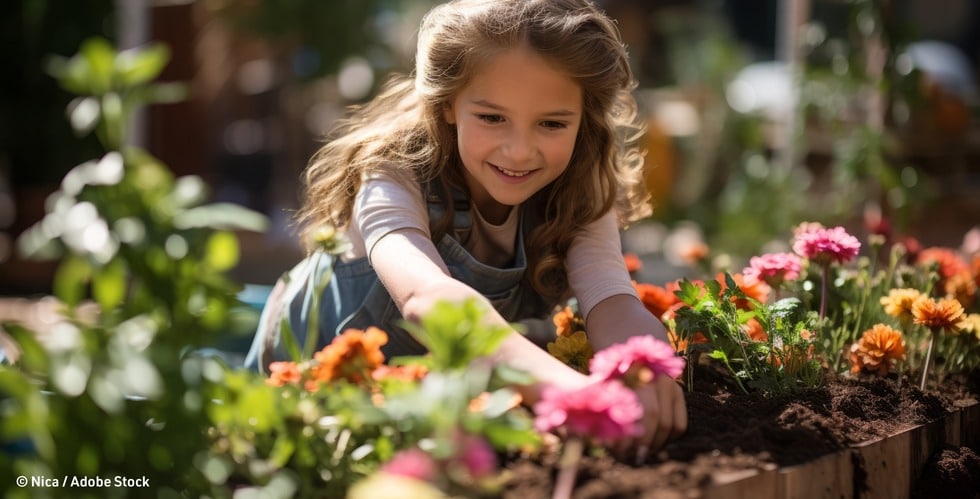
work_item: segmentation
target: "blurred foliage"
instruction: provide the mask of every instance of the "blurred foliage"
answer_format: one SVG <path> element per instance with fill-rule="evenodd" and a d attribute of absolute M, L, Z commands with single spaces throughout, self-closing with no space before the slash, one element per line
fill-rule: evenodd
<path fill-rule="evenodd" d="M 681 152 L 680 177 L 673 205 L 657 211 L 659 217 L 669 223 L 689 219 L 701 226 L 714 255 L 724 253 L 743 259 L 764 244 L 782 239 L 797 220 L 808 219 L 832 224 L 853 222 L 867 208 L 879 210 L 901 231 L 916 221 L 916 213 L 932 199 L 930 179 L 911 163 L 900 142 L 909 125 L 893 118 L 895 106 L 914 110 L 924 105 L 920 74 L 897 65 L 914 34 L 912 27 L 896 16 L 889 2 L 851 0 L 844 2 L 813 2 L 810 22 L 802 28 L 800 69 L 790 76 L 798 111 L 795 123 L 785 124 L 759 112 L 742 113 L 731 108 L 726 92 L 740 70 L 750 63 L 726 23 L 710 8 L 701 8 L 697 15 L 661 16 L 660 23 L 668 38 L 670 63 L 679 89 L 698 110 L 700 128 L 696 134 L 676 139 Z M 789 132 L 793 146 L 786 150 L 776 137 Z M 880 55 L 880 68 L 873 62 Z M 870 104 L 880 98 L 880 107 Z"/>
<path fill-rule="evenodd" d="M 343 0 L 326 2 L 319 0 L 293 0 L 286 2 L 274 0 L 244 1 L 238 0 L 225 0 L 208 6 L 235 28 L 263 38 L 288 52 L 293 72 L 302 80 L 306 80 L 337 73 L 345 59 L 354 56 L 364 57 L 376 71 L 384 73 L 393 69 L 404 70 L 404 54 L 399 53 L 415 29 L 405 30 L 398 24 L 408 9 L 428 8 L 438 2 L 426 0 Z"/>
<path fill-rule="evenodd" d="M 238 261 L 238 242 L 232 230 L 265 230 L 265 217 L 233 205 L 204 204 L 208 189 L 198 177 L 174 178 L 168 169 L 144 150 L 126 145 L 127 121 L 134 109 L 146 103 L 174 101 L 183 95 L 179 86 L 152 83 L 170 57 L 166 46 L 156 45 L 119 52 L 103 38 L 85 40 L 76 56 L 51 58 L 48 68 L 65 90 L 78 95 L 68 106 L 69 121 L 78 134 L 94 131 L 107 154 L 72 168 L 47 203 L 47 215 L 18 239 L 18 249 L 28 258 L 60 260 L 53 284 L 56 297 L 64 306 L 65 320 L 40 333 L 15 324 L 4 324 L 24 353 L 16 366 L 0 366 L 2 414 L 0 436 L 5 443 L 30 441 L 23 453 L 0 452 L 0 471 L 5 497 L 30 497 L 38 490 L 14 487 L 14 475 L 147 478 L 156 497 L 176 496 L 179 490 L 206 483 L 193 458 L 208 447 L 206 407 L 216 402 L 204 395 L 206 361 L 186 352 L 209 344 L 233 316 L 240 286 L 224 276 Z M 105 497 L 139 492 L 117 489 L 50 489 L 51 495 Z"/>

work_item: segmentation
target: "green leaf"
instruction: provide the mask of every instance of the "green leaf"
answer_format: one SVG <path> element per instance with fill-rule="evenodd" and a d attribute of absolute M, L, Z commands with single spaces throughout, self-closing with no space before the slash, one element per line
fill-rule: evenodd
<path fill-rule="evenodd" d="M 60 264 L 54 276 L 53 289 L 55 295 L 69 307 L 76 307 L 85 296 L 86 285 L 92 275 L 92 266 L 88 261 L 78 255 L 69 255 Z"/>
<path fill-rule="evenodd" d="M 265 230 L 268 224 L 268 219 L 262 214 L 235 204 L 227 203 L 215 203 L 213 204 L 194 208 L 180 212 L 174 218 L 174 224 L 178 229 L 201 228 L 209 228 L 229 230 L 239 229 L 260 232 Z"/>
<path fill-rule="evenodd" d="M 104 313 L 108 313 L 114 308 L 122 304 L 125 297 L 127 273 L 126 265 L 122 259 L 114 258 L 108 264 L 101 268 L 95 270 L 92 277 L 92 289 L 93 297 L 100 306 Z"/>
<path fill-rule="evenodd" d="M 170 49 L 162 43 L 155 43 L 147 46 L 124 50 L 118 54 L 114 61 L 115 73 L 121 85 L 131 87 L 150 82 L 156 78 L 170 60 Z"/>
<path fill-rule="evenodd" d="M 212 235 L 207 242 L 206 248 L 205 259 L 206 263 L 213 269 L 218 272 L 224 272 L 234 267 L 239 262 L 239 247 L 237 239 L 231 232 L 220 231 Z"/>
<path fill-rule="evenodd" d="M 37 333 L 18 324 L 5 322 L 1 324 L 16 344 L 20 352 L 16 363 L 26 371 L 34 373 L 47 373 L 50 361 L 48 352 L 37 339 Z M 0 369 L 4 369 L 1 365 Z"/>
<path fill-rule="evenodd" d="M 103 95 L 112 89 L 113 68 L 116 52 L 111 44 L 103 38 L 91 38 L 82 43 L 79 53 L 88 64 L 90 71 L 88 78 L 88 86 L 91 93 L 95 95 Z"/>

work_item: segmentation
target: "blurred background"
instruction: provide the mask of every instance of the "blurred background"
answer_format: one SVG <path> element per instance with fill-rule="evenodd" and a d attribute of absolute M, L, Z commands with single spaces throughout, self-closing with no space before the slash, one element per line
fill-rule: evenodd
<path fill-rule="evenodd" d="M 602 0 L 597 3 L 619 22 L 640 84 L 636 94 L 647 122 L 647 181 L 654 198 L 654 215 L 624 233 L 625 248 L 644 257 L 646 278 L 656 282 L 674 278 L 692 264 L 738 270 L 748 257 L 784 244 L 793 227 L 804 220 L 847 226 L 855 234 L 879 233 L 893 239 L 913 238 L 925 245 L 960 246 L 969 230 L 980 223 L 980 131 L 977 118 L 977 68 L 980 61 L 980 3 L 970 0 Z M 187 83 L 188 99 L 141 110 L 130 135 L 179 175 L 199 175 L 211 187 L 213 200 L 236 203 L 266 214 L 272 223 L 266 233 L 241 232 L 242 256 L 232 275 L 242 283 L 269 285 L 303 256 L 291 218 L 301 196 L 300 174 L 325 133 L 347 107 L 369 99 L 391 72 L 411 70 L 417 24 L 434 0 L 10 0 L 0 5 L 0 51 L 5 68 L 0 85 L 0 296 L 37 296 L 49 293 L 55 264 L 27 261 L 16 253 L 16 236 L 44 216 L 45 200 L 73 166 L 103 153 L 94 137 L 75 137 L 64 112 L 71 98 L 45 70 L 48 55 L 72 56 L 90 36 L 105 37 L 122 49 L 159 41 L 173 54 L 160 80 Z"/>

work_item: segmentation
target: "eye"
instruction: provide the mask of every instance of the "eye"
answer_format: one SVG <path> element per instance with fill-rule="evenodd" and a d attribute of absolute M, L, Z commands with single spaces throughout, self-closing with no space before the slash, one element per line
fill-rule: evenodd
<path fill-rule="evenodd" d="M 557 121 L 544 121 L 540 123 L 543 127 L 554 130 L 558 130 L 567 128 L 567 124 L 563 122 Z"/>
<path fill-rule="evenodd" d="M 501 123 L 505 120 L 502 116 L 494 114 L 477 114 L 477 118 L 487 123 L 492 124 L 496 124 Z"/>

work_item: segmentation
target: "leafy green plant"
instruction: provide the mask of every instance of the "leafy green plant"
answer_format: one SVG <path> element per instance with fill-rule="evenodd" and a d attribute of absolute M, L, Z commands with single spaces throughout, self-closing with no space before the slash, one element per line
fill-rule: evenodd
<path fill-rule="evenodd" d="M 174 494 L 206 483 L 193 457 L 208 446 L 208 407 L 217 402 L 205 396 L 202 360 L 187 353 L 212 342 L 228 325 L 239 302 L 236 295 L 241 286 L 224 276 L 238 261 L 238 242 L 232 230 L 264 230 L 265 217 L 231 204 L 205 204 L 207 185 L 197 176 L 175 178 L 167 168 L 146 151 L 127 144 L 126 131 L 134 109 L 144 103 L 172 101 L 183 94 L 178 86 L 152 83 L 170 57 L 167 48 L 158 44 L 118 53 L 106 40 L 90 39 L 70 58 L 53 57 L 48 68 L 65 90 L 79 95 L 68 107 L 68 118 L 79 135 L 94 131 L 107 152 L 102 158 L 78 165 L 65 176 L 58 191 L 48 199 L 46 216 L 18 238 L 18 249 L 29 258 L 60 260 L 53 285 L 55 296 L 64 306 L 64 320 L 47 331 L 31 331 L 17 324 L 4 324 L 23 352 L 17 365 L 0 367 L 3 412 L 0 434 L 4 440 L 28 438 L 32 449 L 22 455 L 0 454 L 5 497 L 30 496 L 37 490 L 14 487 L 13 475 L 146 478 L 157 495 Z M 51 495 L 83 495 L 85 490 L 51 489 Z M 110 494 L 127 495 L 127 490 L 118 489 Z"/>

